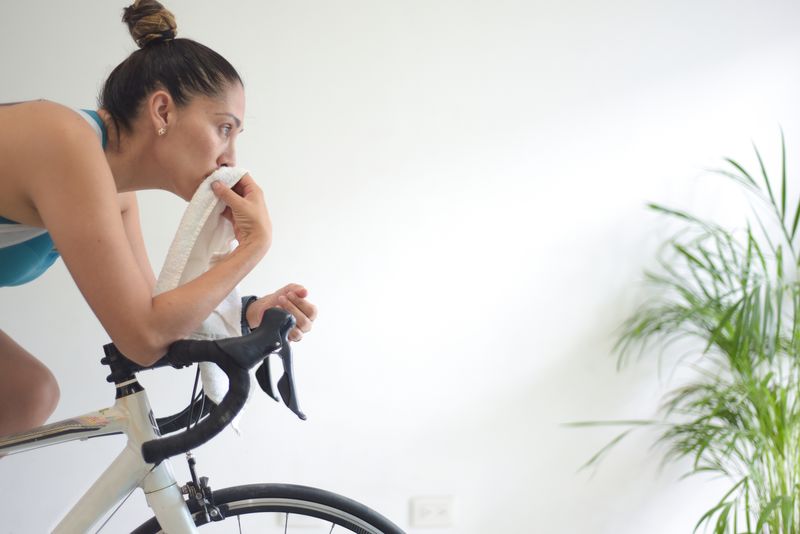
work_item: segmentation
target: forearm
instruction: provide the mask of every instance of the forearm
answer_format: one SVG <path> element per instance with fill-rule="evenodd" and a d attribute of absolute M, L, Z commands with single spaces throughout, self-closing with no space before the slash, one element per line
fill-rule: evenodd
<path fill-rule="evenodd" d="M 144 365 L 149 365 L 165 354 L 167 349 L 172 342 L 184 338 L 194 331 L 235 288 L 238 283 L 253 269 L 263 256 L 263 252 L 246 248 L 239 247 L 208 271 L 191 281 L 176 288 L 153 297 L 150 310 L 138 325 L 139 335 L 134 334 L 129 353 L 122 349 L 128 357 Z"/>

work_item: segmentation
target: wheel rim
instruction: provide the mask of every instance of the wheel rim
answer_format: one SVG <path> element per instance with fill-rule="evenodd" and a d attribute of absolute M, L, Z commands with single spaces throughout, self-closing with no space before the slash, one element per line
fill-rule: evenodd
<path fill-rule="evenodd" d="M 220 511 L 227 520 L 206 522 L 200 512 L 194 514 L 197 525 L 205 525 L 204 532 L 213 532 L 216 526 L 220 531 L 248 533 L 248 528 L 256 528 L 262 533 L 266 527 L 269 533 L 291 532 L 293 527 L 304 534 L 313 534 L 317 532 L 351 532 L 359 534 L 378 534 L 382 532 L 355 515 L 321 503 L 297 499 L 264 497 L 243 499 L 229 502 L 219 505 Z M 251 524 L 257 521 L 249 516 L 258 516 L 257 525 Z M 237 521 L 233 521 L 232 517 L 236 515 Z"/>

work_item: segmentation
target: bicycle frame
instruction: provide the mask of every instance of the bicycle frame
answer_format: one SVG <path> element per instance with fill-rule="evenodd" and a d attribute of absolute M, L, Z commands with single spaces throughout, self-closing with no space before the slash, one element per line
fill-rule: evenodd
<path fill-rule="evenodd" d="M 29 450 L 71 441 L 122 433 L 127 436 L 127 443 L 124 449 L 52 531 L 56 534 L 68 534 L 78 532 L 86 532 L 132 491 L 141 486 L 148 502 L 164 531 L 179 534 L 193 534 L 197 532 L 177 484 L 170 463 L 166 460 L 155 466 L 144 461 L 140 448 L 144 442 L 158 438 L 159 434 L 146 393 L 135 379 L 117 385 L 118 391 L 124 391 L 112 407 L 84 415 L 43 426 L 27 432 L 0 438 L 0 456 L 21 453 Z"/>

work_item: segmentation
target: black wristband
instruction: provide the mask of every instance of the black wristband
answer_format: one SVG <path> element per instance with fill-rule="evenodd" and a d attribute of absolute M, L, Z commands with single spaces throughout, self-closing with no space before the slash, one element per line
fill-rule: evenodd
<path fill-rule="evenodd" d="M 241 298 L 242 305 L 241 310 L 241 334 L 246 335 L 250 333 L 251 329 L 247 319 L 246 313 L 248 308 L 252 303 L 258 299 L 258 297 L 250 295 Z"/>

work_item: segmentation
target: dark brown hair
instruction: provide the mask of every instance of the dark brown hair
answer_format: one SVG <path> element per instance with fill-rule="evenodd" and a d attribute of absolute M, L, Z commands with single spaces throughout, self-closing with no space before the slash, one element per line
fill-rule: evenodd
<path fill-rule="evenodd" d="M 202 95 L 212 97 L 220 95 L 227 87 L 236 83 L 242 84 L 242 80 L 232 65 L 220 55 L 209 48 L 190 39 L 176 38 L 177 28 L 173 14 L 156 0 L 137 0 L 134 4 L 124 9 L 122 21 L 126 23 L 132 36 L 139 48 L 113 70 L 106 81 L 99 100 L 99 106 L 108 111 L 118 129 L 130 131 L 135 117 L 143 100 L 154 90 L 161 89 L 168 91 L 178 106 L 186 105 L 193 96 Z"/>

